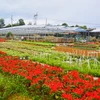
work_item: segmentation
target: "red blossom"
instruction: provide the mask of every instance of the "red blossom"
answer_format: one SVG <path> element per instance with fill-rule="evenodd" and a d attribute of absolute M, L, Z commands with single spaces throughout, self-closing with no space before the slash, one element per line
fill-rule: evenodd
<path fill-rule="evenodd" d="M 54 66 L 50 66 L 46 64 L 43 64 L 45 65 L 35 62 L 33 62 L 29 60 L 27 61 L 21 60 L 17 57 L 15 57 L 4 55 L 7 54 L 1 51 L 0 52 L 0 66 L 4 72 L 8 72 L 12 74 L 17 74 L 24 77 L 29 80 L 31 81 L 31 85 L 33 85 L 38 84 L 39 88 L 43 85 L 44 85 L 50 88 L 50 93 L 57 93 L 55 92 L 60 91 L 62 95 L 62 99 L 63 98 L 66 100 L 90 100 L 94 99 L 96 100 L 100 100 L 100 77 L 99 79 L 95 81 L 91 75 L 85 75 L 81 74 L 77 71 L 70 71 L 66 74 L 64 74 L 64 70 L 61 68 Z M 77 96 L 73 95 L 73 91 L 74 92 L 78 95 Z M 60 74 L 60 78 L 59 76 Z M 80 97 L 81 95 L 81 99 Z"/>

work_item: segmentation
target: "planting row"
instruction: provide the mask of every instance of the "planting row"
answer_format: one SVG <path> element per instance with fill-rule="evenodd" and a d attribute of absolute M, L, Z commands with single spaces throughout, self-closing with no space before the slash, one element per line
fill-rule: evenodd
<path fill-rule="evenodd" d="M 0 62 L 0 66 L 3 71 L 7 73 L 12 73 L 10 74 L 15 75 L 17 74 L 24 77 L 28 80 L 27 86 L 29 89 L 31 95 L 36 96 L 36 95 L 41 97 L 41 100 L 77 100 L 99 100 L 100 98 L 100 79 L 94 80 L 93 76 L 87 75 L 86 74 L 84 75 L 80 73 L 79 72 L 74 70 L 75 71 L 68 71 L 70 72 L 65 71 L 61 68 L 54 66 L 50 66 L 46 64 L 42 64 L 30 61 L 30 60 L 27 61 L 21 60 L 17 57 L 14 57 L 5 55 L 5 53 L 1 52 Z"/>
<path fill-rule="evenodd" d="M 6 42 L 6 40 L 1 38 L 0 37 L 0 42 Z"/>
<path fill-rule="evenodd" d="M 44 47 L 32 45 L 24 44 L 21 42 L 4 42 L 6 43 L 1 43 L 0 45 L 0 49 L 6 52 L 7 52 L 7 54 L 14 56 L 19 56 L 21 60 L 22 59 L 30 59 L 34 61 L 38 61 L 39 62 L 48 64 L 54 66 L 58 66 L 64 68 L 66 70 L 78 70 L 79 72 L 91 74 L 95 76 L 100 76 L 100 63 L 97 59 L 93 59 L 89 58 L 91 59 L 85 57 L 75 56 L 69 53 L 64 53 L 55 51 L 50 48 L 46 47 L 44 49 Z"/>

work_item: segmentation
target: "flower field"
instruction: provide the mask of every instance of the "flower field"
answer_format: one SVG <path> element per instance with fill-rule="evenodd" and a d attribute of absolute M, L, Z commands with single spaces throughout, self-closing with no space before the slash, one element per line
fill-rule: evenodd
<path fill-rule="evenodd" d="M 96 61 L 94 60 L 96 59 L 90 59 L 89 57 L 81 56 L 83 54 L 79 55 L 78 56 L 79 52 L 75 56 L 73 53 L 69 53 L 72 51 L 66 53 L 67 52 L 59 52 L 53 49 L 56 47 L 50 45 L 55 45 L 51 43 L 46 44 L 48 43 L 37 43 L 24 41 L 18 42 L 20 41 L 11 41 L 9 42 L 1 42 L 0 45 L 0 50 L 1 50 L 5 52 L 9 55 L 14 56 L 19 56 L 21 60 L 22 59 L 32 59 L 30 60 L 35 61 L 46 64 L 53 66 L 58 66 L 68 71 L 69 70 L 77 70 L 82 73 L 89 74 L 90 74 L 94 76 L 100 76 L 100 62 Z M 72 50 L 72 48 L 70 49 Z"/>
<path fill-rule="evenodd" d="M 55 50 L 60 51 L 67 52 L 71 53 L 75 55 L 79 55 L 89 57 L 93 56 L 94 57 L 100 57 L 100 53 L 99 50 L 87 50 L 76 48 L 68 47 L 62 46 L 58 46 L 60 47 L 55 47 Z"/>
<path fill-rule="evenodd" d="M 98 77 L 93 77 L 96 76 L 100 76 L 100 68 L 99 63 L 96 67 L 92 61 L 90 62 L 91 66 L 89 67 L 85 64 L 80 67 L 77 63 L 75 63 L 77 60 L 74 55 L 58 52 L 56 51 L 51 47 L 55 45 L 51 43 L 47 44 L 46 42 L 45 44 L 41 43 L 23 42 L 11 42 L 1 41 L 0 46 L 0 79 L 1 77 L 0 84 L 0 100 L 14 100 L 10 97 L 17 96 L 16 98 L 25 96 L 24 98 L 28 98 L 24 100 L 100 100 L 100 78 Z M 88 58 L 84 58 L 84 63 L 85 61 Z M 71 61 L 67 63 L 66 60 L 69 61 L 67 60 Z M 16 100 L 18 99 L 13 99 Z"/>
<path fill-rule="evenodd" d="M 1 38 L 0 37 L 0 42 L 6 42 L 6 40 Z"/>
<path fill-rule="evenodd" d="M 41 100 L 99 100 L 100 98 L 100 79 L 94 80 L 93 76 L 85 74 L 82 74 L 75 70 L 74 71 L 70 71 L 66 72 L 61 68 L 54 66 L 50 66 L 46 64 L 36 63 L 38 62 L 33 62 L 30 60 L 24 61 L 26 60 L 20 60 L 19 57 L 15 57 L 6 55 L 7 54 L 1 51 L 0 52 L 0 66 L 2 71 L 6 73 L 9 73 L 14 76 L 14 75 L 18 75 L 23 77 L 27 79 L 28 83 L 27 81 L 26 87 L 28 90 L 31 96 L 40 96 Z"/>

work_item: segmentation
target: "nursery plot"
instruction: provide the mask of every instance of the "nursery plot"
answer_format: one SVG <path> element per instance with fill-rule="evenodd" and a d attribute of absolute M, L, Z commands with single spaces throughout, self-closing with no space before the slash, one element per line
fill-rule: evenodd
<path fill-rule="evenodd" d="M 48 47 L 47 45 L 47 47 L 35 45 L 29 45 L 29 41 L 27 45 L 27 42 L 25 42 L 25 45 L 23 41 L 19 42 L 13 41 L 15 42 L 6 42 L 0 43 L 0 49 L 6 52 L 7 52 L 7 54 L 15 56 L 19 56 L 21 60 L 22 59 L 25 60 L 26 58 L 26 60 L 30 59 L 34 61 L 41 62 L 39 63 L 44 63 L 55 66 L 59 66 L 65 69 L 66 70 L 73 70 L 75 69 L 81 72 L 85 73 L 89 73 L 94 75 L 95 74 L 95 76 L 99 76 L 100 68 L 100 62 L 95 58 L 76 55 L 72 54 L 74 53 L 66 52 L 59 52 L 52 49 L 52 47 Z M 96 72 L 96 75 L 95 73 L 93 72 Z M 96 71 L 97 69 L 97 73 Z"/>
<path fill-rule="evenodd" d="M 81 56 L 92 57 L 100 57 L 100 51 L 98 50 L 84 50 L 77 48 L 70 47 L 64 46 L 57 46 L 56 45 L 55 50 L 63 52 L 68 52 L 73 54 L 77 56 Z"/>
<path fill-rule="evenodd" d="M 31 60 L 23 61 L 25 60 L 20 60 L 19 57 L 9 56 L 3 52 L 0 52 L 0 71 L 3 75 L 0 74 L 1 79 L 0 82 L 0 87 L 5 88 L 4 90 L 5 94 L 4 96 L 1 92 L 0 97 L 3 98 L 5 99 L 3 100 L 7 100 L 8 97 L 15 93 L 15 96 L 16 97 L 16 93 L 24 93 L 30 97 L 33 99 L 31 100 L 84 100 L 88 99 L 89 100 L 90 98 L 95 100 L 99 100 L 100 98 L 100 78 L 94 79 L 94 77 L 90 75 L 84 74 L 82 74 L 75 70 L 73 71 L 66 71 L 61 68 L 56 66 L 52 66 L 45 64 L 44 65 L 40 63 L 29 61 Z M 20 100 L 24 96 L 17 96 Z M 8 80 L 7 82 L 5 81 Z M 2 83 L 4 82 L 5 84 Z M 10 78 L 7 78 L 8 77 Z M 17 84 L 18 83 L 20 84 Z M 3 86 L 4 85 L 6 86 Z M 25 97 L 24 98 L 25 100 Z"/>

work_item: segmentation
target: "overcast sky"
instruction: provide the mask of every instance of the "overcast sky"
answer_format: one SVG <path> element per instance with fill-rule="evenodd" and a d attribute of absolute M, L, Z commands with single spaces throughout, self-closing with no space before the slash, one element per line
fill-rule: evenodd
<path fill-rule="evenodd" d="M 64 22 L 68 23 L 70 25 L 77 25 L 75 24 L 82 25 L 87 25 L 89 27 L 100 27 L 100 0 L 0 0 L 0 18 L 4 18 L 6 24 L 11 23 L 11 15 L 13 15 L 13 20 L 14 23 L 18 21 L 19 17 L 20 18 L 24 19 L 26 23 L 31 22 L 33 23 L 34 22 L 33 17 L 36 12 L 38 12 L 38 19 L 37 23 L 40 24 L 45 24 L 46 22 L 46 17 L 47 19 L 47 23 L 52 24 L 60 24 Z"/>

